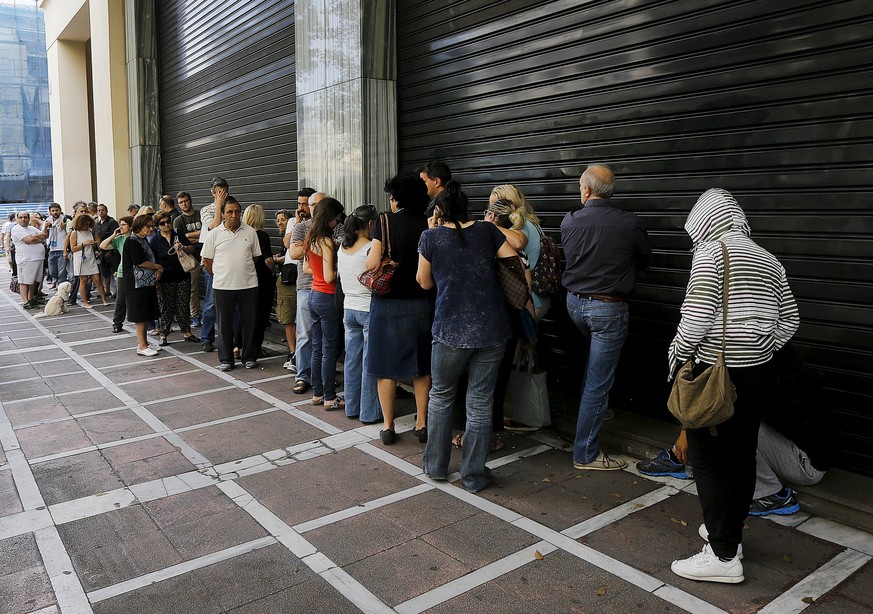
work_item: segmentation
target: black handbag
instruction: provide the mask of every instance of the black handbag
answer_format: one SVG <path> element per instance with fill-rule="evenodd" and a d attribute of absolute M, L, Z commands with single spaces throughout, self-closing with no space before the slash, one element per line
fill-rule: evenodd
<path fill-rule="evenodd" d="M 296 264 L 290 263 L 292 264 L 283 264 L 280 269 L 281 283 L 285 286 L 291 286 L 296 284 L 298 273 L 298 268 Z"/>

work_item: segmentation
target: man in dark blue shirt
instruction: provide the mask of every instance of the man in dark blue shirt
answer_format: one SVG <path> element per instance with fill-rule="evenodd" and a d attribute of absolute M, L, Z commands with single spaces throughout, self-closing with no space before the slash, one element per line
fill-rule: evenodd
<path fill-rule="evenodd" d="M 627 464 L 611 458 L 598 447 L 598 439 L 622 346 L 627 336 L 629 315 L 628 297 L 634 289 L 637 270 L 647 266 L 651 253 L 646 231 L 640 225 L 636 215 L 616 208 L 611 201 L 614 190 L 613 172 L 605 165 L 590 165 L 580 177 L 581 209 L 567 214 L 561 224 L 562 245 L 567 261 L 562 283 L 567 290 L 567 306 L 570 317 L 589 342 L 589 351 L 579 411 L 573 456 L 574 467 L 583 470 L 620 470 Z"/>

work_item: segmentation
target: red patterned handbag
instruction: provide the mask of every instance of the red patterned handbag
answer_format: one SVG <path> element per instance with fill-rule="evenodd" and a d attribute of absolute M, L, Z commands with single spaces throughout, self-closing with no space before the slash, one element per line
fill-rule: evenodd
<path fill-rule="evenodd" d="M 391 281 L 396 271 L 398 264 L 391 259 L 390 230 L 387 212 L 380 215 L 380 221 L 382 233 L 382 258 L 379 267 L 373 271 L 366 270 L 357 277 L 361 284 L 371 290 L 372 294 L 383 295 L 390 293 L 391 287 Z"/>

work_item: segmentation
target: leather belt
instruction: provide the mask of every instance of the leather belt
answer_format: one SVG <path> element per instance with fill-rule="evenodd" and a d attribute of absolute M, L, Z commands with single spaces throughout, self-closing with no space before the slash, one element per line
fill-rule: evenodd
<path fill-rule="evenodd" d="M 628 299 L 622 296 L 605 294 L 582 293 L 571 291 L 571 294 L 579 298 L 583 299 L 596 300 L 606 302 L 613 302 L 628 303 Z"/>

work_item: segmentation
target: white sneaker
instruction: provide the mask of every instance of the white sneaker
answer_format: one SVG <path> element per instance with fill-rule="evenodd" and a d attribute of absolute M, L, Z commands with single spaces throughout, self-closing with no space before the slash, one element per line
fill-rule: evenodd
<path fill-rule="evenodd" d="M 699 527 L 698 533 L 703 540 L 708 543 L 709 541 L 709 537 L 708 530 L 703 522 Z M 739 544 L 737 550 L 736 556 L 741 560 L 743 559 L 743 548 L 742 544 Z"/>
<path fill-rule="evenodd" d="M 283 364 L 283 368 L 289 370 L 292 374 L 297 372 L 295 361 L 294 359 L 290 359 Z"/>
<path fill-rule="evenodd" d="M 149 347 L 151 349 L 156 352 L 164 351 L 163 350 L 164 348 L 158 345 L 154 345 L 150 344 Z"/>
<path fill-rule="evenodd" d="M 155 329 L 149 330 L 147 334 L 148 334 L 148 336 L 156 337 L 160 336 L 160 332 L 156 327 Z"/>
<path fill-rule="evenodd" d="M 692 580 L 725 583 L 738 583 L 744 580 L 742 564 L 737 556 L 725 562 L 721 561 L 713 552 L 711 546 L 707 543 L 700 552 L 686 559 L 672 561 L 671 568 L 674 574 Z"/>
<path fill-rule="evenodd" d="M 137 349 L 137 354 L 141 356 L 145 356 L 149 357 L 157 355 L 158 353 L 153 347 L 148 347 L 144 349 Z"/>

